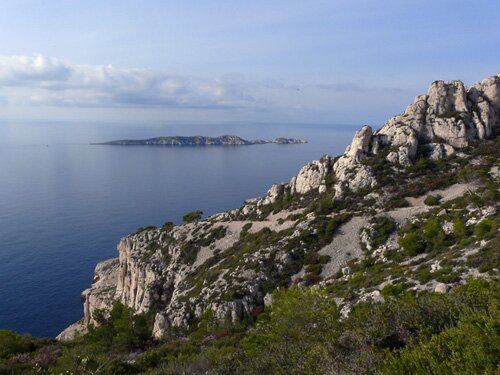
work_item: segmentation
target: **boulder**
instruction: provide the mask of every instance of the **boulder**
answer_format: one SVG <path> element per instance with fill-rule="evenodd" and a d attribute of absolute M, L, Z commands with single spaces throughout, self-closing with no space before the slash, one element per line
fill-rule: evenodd
<path fill-rule="evenodd" d="M 358 162 L 364 159 L 367 155 L 369 150 L 373 132 L 371 127 L 365 124 L 360 130 L 356 132 L 353 140 L 351 144 L 346 151 L 346 156 L 351 158 L 355 161 Z"/>
<path fill-rule="evenodd" d="M 292 195 L 297 194 L 304 194 L 314 189 L 318 189 L 324 182 L 325 177 L 332 171 L 332 160 L 330 156 L 324 156 L 323 158 L 311 162 L 302 168 L 299 172 L 297 176 L 293 177 L 289 184 L 291 193 Z"/>
<path fill-rule="evenodd" d="M 449 289 L 450 291 L 450 286 L 446 284 L 442 283 L 437 283 L 434 289 L 434 292 L 437 293 L 443 294 L 448 293 Z"/>

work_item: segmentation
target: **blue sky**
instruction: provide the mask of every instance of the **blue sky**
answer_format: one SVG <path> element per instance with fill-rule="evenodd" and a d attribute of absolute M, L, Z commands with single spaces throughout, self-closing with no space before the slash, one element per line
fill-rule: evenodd
<path fill-rule="evenodd" d="M 83 120 L 143 121 L 152 120 L 207 122 L 283 122 L 356 124 L 367 123 L 377 125 L 399 112 L 417 95 L 425 92 L 430 82 L 439 79 L 462 79 L 467 85 L 500 71 L 500 1 L 427 0 L 339 1 L 304 0 L 202 1 L 92 1 L 2 1 L 0 21 L 0 120 Z"/>

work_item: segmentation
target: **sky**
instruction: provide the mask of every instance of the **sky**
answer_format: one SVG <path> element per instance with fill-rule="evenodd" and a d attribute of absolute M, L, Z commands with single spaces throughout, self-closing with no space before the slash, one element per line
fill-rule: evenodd
<path fill-rule="evenodd" d="M 0 0 L 0 121 L 112 121 L 123 122 L 156 121 L 213 123 L 236 122 L 350 124 L 381 124 L 390 117 L 403 111 L 416 95 L 424 94 L 432 80 L 460 79 L 469 85 L 488 76 L 500 73 L 500 2 L 492 0 L 364 0 L 285 0 L 224 0 L 142 1 Z"/>

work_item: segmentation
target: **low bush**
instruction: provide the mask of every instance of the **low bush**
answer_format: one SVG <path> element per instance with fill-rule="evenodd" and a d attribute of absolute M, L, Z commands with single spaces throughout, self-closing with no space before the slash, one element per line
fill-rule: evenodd
<path fill-rule="evenodd" d="M 201 211 L 194 211 L 186 214 L 182 218 L 184 222 L 189 223 L 195 222 L 200 220 L 203 214 L 203 212 Z"/>
<path fill-rule="evenodd" d="M 424 203 L 424 204 L 430 206 L 434 206 L 439 205 L 441 198 L 441 196 L 437 195 L 429 195 L 425 198 Z"/>
<path fill-rule="evenodd" d="M 426 247 L 425 241 L 420 238 L 417 234 L 413 233 L 407 233 L 404 237 L 400 237 L 398 241 L 399 245 L 404 249 L 405 253 L 409 256 L 414 256 L 422 253 L 425 251 Z"/>
<path fill-rule="evenodd" d="M 474 228 L 474 232 L 476 236 L 482 239 L 487 238 L 492 238 L 496 233 L 498 229 L 498 222 L 495 221 L 490 219 L 484 219 L 478 223 Z"/>
<path fill-rule="evenodd" d="M 370 244 L 373 248 L 377 248 L 384 244 L 389 238 L 391 234 L 395 231 L 396 227 L 396 223 L 391 217 L 383 215 L 384 216 L 378 216 L 369 221 L 372 225 L 372 229 L 370 232 Z"/>

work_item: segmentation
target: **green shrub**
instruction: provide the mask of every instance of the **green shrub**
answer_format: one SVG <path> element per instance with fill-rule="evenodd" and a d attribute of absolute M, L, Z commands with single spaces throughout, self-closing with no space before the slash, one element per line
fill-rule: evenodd
<path fill-rule="evenodd" d="M 240 238 L 244 238 L 249 232 L 253 224 L 254 223 L 249 222 L 249 223 L 244 224 L 240 233 Z"/>
<path fill-rule="evenodd" d="M 180 257 L 186 265 L 193 265 L 197 258 L 199 250 L 200 250 L 200 245 L 194 241 L 190 240 L 182 245 L 181 248 Z"/>
<path fill-rule="evenodd" d="M 199 243 L 202 246 L 208 246 L 217 240 L 218 240 L 226 236 L 226 234 L 227 230 L 225 226 L 221 225 L 220 225 L 211 230 L 206 236 L 206 237 L 202 239 Z"/>
<path fill-rule="evenodd" d="M 437 195 L 429 195 L 425 198 L 424 203 L 425 204 L 429 206 L 434 206 L 439 205 L 441 198 L 441 196 Z"/>
<path fill-rule="evenodd" d="M 441 226 L 441 224 L 438 218 L 431 218 L 423 225 L 422 229 L 422 233 L 425 240 L 430 243 L 437 245 L 441 244 L 444 240 L 446 236 L 444 231 Z"/>
<path fill-rule="evenodd" d="M 387 358 L 379 373 L 385 374 L 495 374 L 498 370 L 500 354 L 500 346 L 498 334 L 498 320 L 488 314 L 482 313 L 475 313 L 461 320 L 456 327 L 449 328 L 434 336 L 428 341 L 418 342 L 407 347 L 398 352 L 389 353 Z"/>
<path fill-rule="evenodd" d="M 338 334 L 339 323 L 338 319 L 339 315 L 334 301 L 326 295 L 323 291 L 307 288 L 292 287 L 292 288 L 274 293 L 274 301 L 271 309 L 260 317 L 256 330 L 247 336 L 242 343 L 245 353 L 244 363 L 255 373 L 265 374 L 278 373 L 319 373 L 327 354 L 325 350 L 329 342 L 334 341 Z"/>
<path fill-rule="evenodd" d="M 203 214 L 203 212 L 201 211 L 194 211 L 186 214 L 182 218 L 184 222 L 189 223 L 195 222 L 200 220 Z"/>
<path fill-rule="evenodd" d="M 105 364 L 105 365 L 98 373 L 104 375 L 124 375 L 135 374 L 140 372 L 138 368 L 132 364 L 122 361 L 118 359 L 114 359 L 109 362 Z"/>
<path fill-rule="evenodd" d="M 468 256 L 466 262 L 467 266 L 471 267 L 476 268 L 481 272 L 485 272 L 494 271 L 500 269 L 500 252 L 497 250 L 500 249 L 500 236 L 495 237 L 489 244 L 482 248 L 476 253 Z"/>
<path fill-rule="evenodd" d="M 0 359 L 9 357 L 10 355 L 27 352 L 33 350 L 34 347 L 32 338 L 29 336 L 23 336 L 19 335 L 14 332 L 6 330 L 0 330 Z"/>
<path fill-rule="evenodd" d="M 417 234 L 413 233 L 407 233 L 404 237 L 400 237 L 398 241 L 399 245 L 404 249 L 406 254 L 410 256 L 414 256 L 424 252 L 426 248 L 426 244 Z"/>
<path fill-rule="evenodd" d="M 465 237 L 467 234 L 467 229 L 466 225 L 462 219 L 458 218 L 456 218 L 453 222 L 453 233 L 454 233 L 456 237 Z"/>
<path fill-rule="evenodd" d="M 381 291 L 382 296 L 385 298 L 397 296 L 401 294 L 404 290 L 404 289 L 403 285 L 399 284 L 388 284 L 384 286 L 384 287 Z"/>
<path fill-rule="evenodd" d="M 417 268 L 417 269 L 413 275 L 414 278 L 420 282 L 418 283 L 425 284 L 428 282 L 433 279 L 434 275 L 430 272 L 430 267 L 427 265 L 422 265 Z"/>
<path fill-rule="evenodd" d="M 90 327 L 89 332 L 84 338 L 87 343 L 107 348 L 113 348 L 119 350 L 125 350 L 141 348 L 147 340 L 151 337 L 151 333 L 144 315 L 134 313 L 133 309 L 114 300 L 112 309 L 108 316 L 101 310 L 97 310 L 94 315 L 94 318 L 99 325 L 96 327 Z"/>
<path fill-rule="evenodd" d="M 407 207 L 410 205 L 408 201 L 403 197 L 399 197 L 401 198 L 396 198 L 389 201 L 386 207 L 386 209 L 394 209 L 398 208 Z"/>
<path fill-rule="evenodd" d="M 474 231 L 475 235 L 480 238 L 490 238 L 496 233 L 498 225 L 498 223 L 493 220 L 489 219 L 484 219 L 481 221 L 475 226 Z"/>
<path fill-rule="evenodd" d="M 315 275 L 317 275 L 321 274 L 322 269 L 322 265 L 320 264 L 310 264 L 306 266 L 306 271 L 307 273 L 311 273 Z"/>
<path fill-rule="evenodd" d="M 162 230 L 168 231 L 172 229 L 174 225 L 175 224 L 171 221 L 166 221 L 162 226 Z"/>
<path fill-rule="evenodd" d="M 396 229 L 396 223 L 391 217 L 383 215 L 374 218 L 369 222 L 373 224 L 371 233 L 370 234 L 370 243 L 373 248 L 377 248 L 384 244 L 388 240 L 390 236 Z"/>

